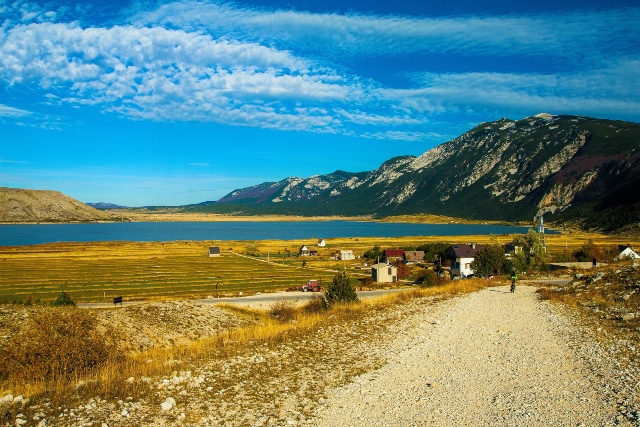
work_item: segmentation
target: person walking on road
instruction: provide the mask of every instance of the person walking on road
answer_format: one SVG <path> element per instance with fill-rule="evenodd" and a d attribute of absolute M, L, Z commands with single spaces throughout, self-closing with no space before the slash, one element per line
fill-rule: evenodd
<path fill-rule="evenodd" d="M 511 279 L 511 283 L 510 292 L 513 293 L 515 292 L 516 282 L 518 278 L 516 272 L 514 271 L 512 271 L 510 278 Z"/>

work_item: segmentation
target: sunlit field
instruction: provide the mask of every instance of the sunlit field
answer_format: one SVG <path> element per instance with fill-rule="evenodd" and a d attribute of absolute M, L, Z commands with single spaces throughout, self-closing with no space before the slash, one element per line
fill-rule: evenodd
<path fill-rule="evenodd" d="M 339 261 L 329 259 L 339 249 L 351 249 L 357 257 L 376 245 L 382 248 L 405 248 L 429 242 L 465 243 L 470 242 L 486 243 L 493 239 L 503 243 L 510 241 L 513 236 L 478 236 L 382 238 L 355 238 L 329 239 L 325 248 L 315 246 L 317 239 L 293 241 L 268 241 L 216 242 L 206 241 L 150 242 L 144 243 L 130 242 L 60 243 L 26 246 L 0 247 L 0 303 L 33 303 L 53 301 L 62 291 L 68 292 L 76 302 L 110 302 L 113 297 L 122 295 L 125 301 L 188 298 L 205 298 L 215 295 L 217 282 L 219 296 L 232 296 L 279 291 L 299 286 L 311 279 L 331 280 L 337 271 L 345 269 L 354 278 L 367 276 L 355 266 L 362 265 L 367 260 Z M 640 242 L 616 237 L 577 234 L 547 235 L 548 250 L 551 254 L 571 253 L 590 239 L 601 247 L 631 243 L 640 248 Z M 318 256 L 306 257 L 296 256 L 302 244 L 318 251 Z M 208 248 L 213 245 L 220 246 L 221 257 L 208 257 Z"/>

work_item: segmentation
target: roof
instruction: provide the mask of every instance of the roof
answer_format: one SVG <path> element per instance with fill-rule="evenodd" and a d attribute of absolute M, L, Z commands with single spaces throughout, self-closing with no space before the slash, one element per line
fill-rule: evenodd
<path fill-rule="evenodd" d="M 384 251 L 384 255 L 387 257 L 403 257 L 405 252 L 403 249 L 385 249 Z"/>
<path fill-rule="evenodd" d="M 394 266 L 386 263 L 376 263 L 378 264 L 374 264 L 370 267 L 373 269 L 379 269 L 391 267 L 394 268 L 398 268 Z"/>
<path fill-rule="evenodd" d="M 424 251 L 405 251 L 404 255 L 408 262 L 409 261 L 421 261 L 424 259 L 424 255 L 425 255 Z"/>
<path fill-rule="evenodd" d="M 353 253 L 353 250 L 340 250 L 341 253 Z"/>
<path fill-rule="evenodd" d="M 615 258 L 620 259 L 627 257 L 635 258 L 636 259 L 640 258 L 640 254 L 639 256 L 630 246 L 623 247 L 625 246 L 619 246 L 619 251 L 621 248 L 625 248 L 620 251 L 620 252 L 618 256 Z"/>
<path fill-rule="evenodd" d="M 457 245 L 452 245 L 448 251 L 449 254 L 453 255 L 457 258 L 474 258 L 476 253 L 486 245 L 475 245 L 475 248 L 470 245 L 462 244 Z"/>

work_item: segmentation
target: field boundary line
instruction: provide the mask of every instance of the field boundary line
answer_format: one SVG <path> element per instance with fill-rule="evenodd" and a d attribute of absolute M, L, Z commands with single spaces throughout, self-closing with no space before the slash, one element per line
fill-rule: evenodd
<path fill-rule="evenodd" d="M 309 267 L 303 267 L 291 265 L 277 263 L 272 261 L 265 260 L 247 255 L 245 255 L 232 251 L 231 252 L 232 254 L 241 257 L 256 261 L 257 261 L 278 266 L 286 267 L 295 269 L 306 270 L 313 270 L 318 271 L 335 273 L 339 271 L 334 269 L 328 269 Z M 361 273 L 353 273 L 354 275 L 367 276 L 369 275 Z"/>

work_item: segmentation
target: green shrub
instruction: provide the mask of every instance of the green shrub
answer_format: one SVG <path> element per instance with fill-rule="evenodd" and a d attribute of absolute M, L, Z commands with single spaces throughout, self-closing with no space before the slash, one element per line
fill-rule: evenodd
<path fill-rule="evenodd" d="M 61 293 L 52 304 L 52 305 L 57 307 L 62 306 L 76 306 L 76 304 L 68 293 L 67 293 L 63 291 Z"/>
<path fill-rule="evenodd" d="M 326 307 L 330 307 L 337 303 L 357 302 L 358 300 L 357 294 L 355 288 L 351 282 L 350 278 L 346 272 L 342 272 L 337 274 L 329 285 L 328 285 L 323 298 L 323 302 Z"/>
<path fill-rule="evenodd" d="M 436 286 L 442 283 L 445 280 L 439 276 L 435 272 L 426 270 L 419 276 L 418 282 L 421 287 L 429 287 Z"/>
<path fill-rule="evenodd" d="M 499 244 L 490 244 L 485 246 L 476 253 L 474 261 L 472 263 L 472 268 L 475 274 L 480 276 L 491 275 L 495 272 L 499 272 L 504 271 L 505 256 L 504 247 Z"/>

